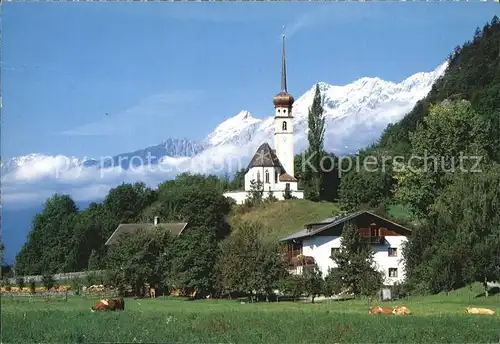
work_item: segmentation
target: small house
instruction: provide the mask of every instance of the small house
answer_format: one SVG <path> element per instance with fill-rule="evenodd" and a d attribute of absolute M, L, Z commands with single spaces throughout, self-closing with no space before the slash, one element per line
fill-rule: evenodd
<path fill-rule="evenodd" d="M 403 245 L 411 234 L 411 230 L 392 221 L 368 211 L 360 211 L 348 214 L 344 214 L 318 222 L 308 224 L 300 231 L 284 238 L 279 241 L 287 245 L 286 258 L 290 272 L 300 275 L 306 267 L 317 266 L 322 272 L 323 277 L 327 276 L 329 268 L 335 267 L 334 261 L 330 258 L 335 250 L 339 250 L 341 246 L 341 237 L 344 226 L 347 222 L 351 222 L 359 229 L 361 239 L 373 248 L 376 268 L 384 273 L 386 285 L 392 285 L 396 282 L 403 280 L 405 275 L 402 254 Z"/>

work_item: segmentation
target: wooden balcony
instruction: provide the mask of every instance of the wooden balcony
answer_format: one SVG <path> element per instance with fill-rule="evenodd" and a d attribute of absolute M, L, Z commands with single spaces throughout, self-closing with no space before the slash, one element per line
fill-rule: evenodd
<path fill-rule="evenodd" d="M 364 243 L 372 245 L 383 245 L 385 242 L 385 237 L 383 236 L 361 236 L 360 239 L 361 242 Z"/>

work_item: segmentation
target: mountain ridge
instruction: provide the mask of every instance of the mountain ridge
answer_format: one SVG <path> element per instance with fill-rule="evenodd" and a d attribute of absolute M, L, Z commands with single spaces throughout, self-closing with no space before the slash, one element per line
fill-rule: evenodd
<path fill-rule="evenodd" d="M 378 138 L 387 125 L 400 119 L 413 108 L 417 101 L 425 97 L 436 80 L 443 74 L 447 67 L 446 61 L 432 71 L 415 73 L 398 83 L 381 79 L 377 77 L 364 77 L 344 85 L 332 85 L 322 81 L 317 83 L 325 101 L 325 149 L 340 154 L 353 153 Z M 63 159 L 72 166 L 90 168 L 107 168 L 119 166 L 123 169 L 128 169 L 132 166 L 142 166 L 146 160 L 150 165 L 164 162 L 178 163 L 190 158 L 194 158 L 207 150 L 226 145 L 234 148 L 248 146 L 244 151 L 251 150 L 264 141 L 268 141 L 273 146 L 273 116 L 259 118 L 243 108 L 238 114 L 223 121 L 209 134 L 203 140 L 174 139 L 170 137 L 157 145 L 119 154 L 103 160 L 68 157 L 61 155 L 47 155 L 36 153 L 15 157 L 2 163 L 2 169 L 4 174 L 30 163 L 45 163 Z M 295 149 L 296 153 L 304 150 L 307 145 L 307 112 L 315 92 L 315 84 L 294 101 L 294 114 Z M 349 138 L 349 133 L 355 130 L 363 130 L 371 132 L 362 139 Z"/>

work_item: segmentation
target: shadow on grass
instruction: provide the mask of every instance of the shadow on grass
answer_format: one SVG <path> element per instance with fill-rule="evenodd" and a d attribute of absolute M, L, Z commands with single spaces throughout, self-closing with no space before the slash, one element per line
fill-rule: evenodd
<path fill-rule="evenodd" d="M 492 296 L 500 293 L 500 287 L 493 287 L 488 290 L 489 296 Z M 483 292 L 475 296 L 475 298 L 479 298 L 484 297 L 487 295 Z"/>

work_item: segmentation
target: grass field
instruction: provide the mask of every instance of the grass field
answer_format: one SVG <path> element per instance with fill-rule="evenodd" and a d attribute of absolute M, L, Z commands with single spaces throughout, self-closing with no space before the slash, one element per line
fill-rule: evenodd
<path fill-rule="evenodd" d="M 40 300 L 30 303 L 26 300 L 3 298 L 2 305 L 3 343 L 50 343 L 117 342 L 142 343 L 151 342 L 174 343 L 339 343 L 353 342 L 374 343 L 402 342 L 424 343 L 465 342 L 498 343 L 500 339 L 500 297 L 496 295 L 488 298 L 475 298 L 480 289 L 471 292 L 466 289 L 449 294 L 426 297 L 416 297 L 392 303 L 409 307 L 411 314 L 405 317 L 371 315 L 367 314 L 368 307 L 365 301 L 358 300 L 338 302 L 333 301 L 316 304 L 307 304 L 292 302 L 242 304 L 228 300 L 208 300 L 186 301 L 179 299 L 135 300 L 126 298 L 126 312 L 91 313 L 89 309 L 96 300 L 71 298 L 67 302 L 57 301 L 44 302 Z M 497 315 L 466 315 L 463 309 L 470 305 L 495 309 Z"/>
<path fill-rule="evenodd" d="M 252 211 L 242 214 L 232 214 L 228 220 L 232 227 L 236 227 L 241 221 L 260 222 L 264 225 L 262 236 L 265 240 L 278 240 L 286 236 L 301 230 L 305 224 L 316 221 L 320 221 L 333 216 L 339 212 L 339 208 L 336 204 L 324 202 L 314 202 L 306 200 L 289 200 L 287 201 L 277 202 L 258 207 Z"/>

